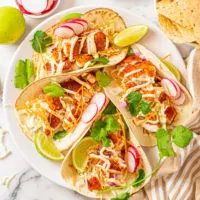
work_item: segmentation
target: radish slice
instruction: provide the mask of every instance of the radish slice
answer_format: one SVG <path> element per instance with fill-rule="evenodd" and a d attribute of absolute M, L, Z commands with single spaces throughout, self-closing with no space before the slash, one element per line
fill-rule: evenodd
<path fill-rule="evenodd" d="M 106 103 L 107 101 L 106 97 L 104 93 L 100 92 L 100 93 L 95 94 L 92 99 L 91 102 L 96 104 L 98 108 L 98 112 L 102 110 L 102 109 Z"/>
<path fill-rule="evenodd" d="M 181 91 L 181 94 L 179 98 L 175 100 L 174 101 L 174 102 L 176 105 L 180 105 L 184 104 L 184 103 L 186 99 L 186 97 L 183 91 Z"/>
<path fill-rule="evenodd" d="M 161 80 L 161 84 L 164 89 L 166 94 L 170 97 L 174 98 L 175 99 L 179 98 L 180 96 L 181 91 L 180 88 L 175 81 L 174 81 L 168 79 L 164 78 Z"/>
<path fill-rule="evenodd" d="M 61 26 L 57 28 L 56 29 L 54 33 L 56 36 L 63 38 L 69 38 L 73 36 L 74 34 L 75 36 L 75 34 L 72 28 L 68 26 L 64 25 L 62 26 Z"/>
<path fill-rule="evenodd" d="M 78 18 L 76 19 L 72 19 L 67 22 L 75 22 L 80 23 L 84 26 L 84 30 L 85 32 L 88 28 L 88 25 L 87 21 L 83 19 Z"/>
<path fill-rule="evenodd" d="M 92 121 L 97 114 L 98 110 L 98 108 L 96 104 L 94 103 L 89 104 L 88 106 L 82 115 L 82 119 L 81 119 L 84 123 L 88 123 Z"/>
<path fill-rule="evenodd" d="M 129 151 L 128 152 L 128 169 L 130 173 L 134 173 L 136 171 L 137 167 L 136 160 L 133 153 Z"/>
<path fill-rule="evenodd" d="M 54 4 L 54 0 L 47 0 L 47 5 L 44 11 L 42 12 L 45 12 L 49 10 L 52 6 Z"/>
<path fill-rule="evenodd" d="M 176 81 L 172 80 L 170 80 L 176 89 L 177 91 L 177 96 L 173 98 L 175 99 L 177 99 L 181 96 L 181 92 L 182 93 L 180 88 L 178 84 L 177 85 Z"/>
<path fill-rule="evenodd" d="M 70 27 L 74 30 L 75 34 L 77 35 L 81 34 L 84 30 L 84 28 L 83 24 L 82 24 L 78 22 L 71 22 L 64 24 Z"/>
<path fill-rule="evenodd" d="M 29 12 L 34 13 L 40 13 L 45 10 L 48 4 L 48 0 L 33 0 L 35 1 L 31 0 L 21 0 L 21 4 L 24 8 L 26 10 Z"/>
<path fill-rule="evenodd" d="M 133 145 L 129 145 L 128 150 L 128 151 L 132 152 L 136 159 L 140 159 L 140 156 L 138 151 Z"/>

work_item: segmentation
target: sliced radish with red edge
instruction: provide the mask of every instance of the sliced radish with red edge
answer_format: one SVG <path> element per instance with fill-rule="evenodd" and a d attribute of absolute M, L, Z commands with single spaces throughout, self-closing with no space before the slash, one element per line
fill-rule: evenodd
<path fill-rule="evenodd" d="M 82 116 L 81 120 L 85 123 L 88 123 L 92 121 L 97 114 L 98 112 L 98 108 L 96 104 L 94 103 L 89 104 L 88 106 L 83 113 Z"/>
<path fill-rule="evenodd" d="M 31 13 L 40 13 L 44 11 L 48 5 L 48 0 L 31 0 L 33 1 L 29 0 L 21 0 L 21 4 L 24 8 L 27 11 Z"/>
<path fill-rule="evenodd" d="M 64 25 L 62 26 L 61 26 L 55 29 L 55 30 L 54 34 L 59 37 L 64 38 L 69 38 L 75 35 L 75 34 L 72 28 L 68 26 Z"/>
<path fill-rule="evenodd" d="M 84 27 L 84 31 L 86 31 L 88 27 L 88 25 L 87 21 L 83 19 L 78 18 L 76 19 L 72 19 L 67 22 L 76 22 L 81 23 Z"/>
<path fill-rule="evenodd" d="M 96 104 L 98 108 L 98 112 L 102 110 L 102 109 L 106 103 L 107 101 L 106 97 L 104 93 L 100 92 L 100 93 L 95 94 L 92 99 L 91 102 L 91 103 L 95 103 Z"/>
<path fill-rule="evenodd" d="M 174 99 L 178 99 L 179 98 L 181 94 L 181 90 L 177 83 L 175 81 L 165 78 L 164 77 L 161 81 L 161 84 L 164 89 L 166 94 L 170 97 Z"/>
<path fill-rule="evenodd" d="M 70 22 L 65 24 L 63 24 L 68 26 L 71 27 L 74 31 L 76 35 L 77 35 L 81 34 L 84 30 L 84 27 L 81 23 L 77 22 Z"/>
<path fill-rule="evenodd" d="M 130 173 L 134 173 L 136 170 L 138 165 L 134 155 L 132 152 L 128 151 L 128 170 Z"/>

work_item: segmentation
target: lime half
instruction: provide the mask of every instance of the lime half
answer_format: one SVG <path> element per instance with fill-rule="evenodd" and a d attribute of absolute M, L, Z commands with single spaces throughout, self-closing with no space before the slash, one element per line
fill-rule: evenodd
<path fill-rule="evenodd" d="M 72 159 L 74 167 L 80 172 L 83 172 L 86 167 L 87 163 L 87 157 L 88 149 L 93 146 L 97 146 L 99 144 L 93 140 L 92 137 L 86 137 L 82 139 L 73 150 L 72 153 Z"/>
<path fill-rule="evenodd" d="M 171 63 L 167 61 L 162 61 L 165 65 L 174 75 L 177 79 L 179 81 L 181 81 L 181 75 L 178 69 Z"/>
<path fill-rule="evenodd" d="M 37 150 L 41 155 L 51 160 L 58 161 L 60 161 L 64 159 L 64 157 L 63 155 L 54 145 L 44 133 L 40 131 L 38 131 L 35 137 L 35 138 L 34 142 Z"/>
<path fill-rule="evenodd" d="M 134 25 L 127 28 L 122 31 L 118 34 L 117 35 L 114 39 L 114 44 L 120 47 L 123 47 L 131 45 L 135 43 L 141 39 L 148 31 L 148 26 L 146 25 L 141 24 L 137 25 Z"/>
<path fill-rule="evenodd" d="M 71 13 L 69 14 L 68 14 L 59 20 L 60 22 L 72 19 L 77 18 L 79 18 L 83 15 L 80 13 Z"/>

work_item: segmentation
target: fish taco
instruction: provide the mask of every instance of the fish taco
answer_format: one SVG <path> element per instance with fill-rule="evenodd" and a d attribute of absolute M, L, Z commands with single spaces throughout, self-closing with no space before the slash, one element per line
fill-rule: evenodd
<path fill-rule="evenodd" d="M 182 124 L 183 125 L 187 124 L 188 117 L 192 114 L 192 99 L 189 93 L 186 89 L 163 63 L 161 60 L 143 46 L 139 44 L 133 46 L 134 53 L 128 56 L 120 63 L 116 66 L 105 70 L 113 79 L 112 83 L 104 89 L 107 95 L 120 110 L 126 120 L 128 125 L 142 146 L 152 146 L 156 145 L 155 133 L 161 128 L 169 130 L 174 126 Z"/>
<path fill-rule="evenodd" d="M 29 85 L 21 94 L 16 101 L 15 107 L 18 121 L 23 133 L 32 141 L 34 141 L 35 136 L 40 130 L 51 141 L 60 152 L 64 152 L 70 149 L 71 146 L 84 136 L 94 120 L 107 104 L 108 100 L 97 83 L 96 79 L 93 73 L 88 73 L 81 74 L 74 73 L 69 76 L 65 75 L 44 78 Z"/>
<path fill-rule="evenodd" d="M 47 30 L 45 38 L 48 37 L 52 39 L 51 43 L 46 50 L 47 51 L 41 53 L 39 48 L 39 52 L 34 52 L 33 57 L 33 63 L 35 68 L 36 76 L 36 80 L 44 77 L 49 76 L 56 75 L 68 72 L 77 71 L 84 71 L 93 70 L 97 68 L 106 67 L 114 65 L 118 63 L 125 58 L 127 51 L 127 47 L 124 48 L 116 47 L 113 42 L 113 38 L 117 33 L 126 28 L 124 20 L 114 11 L 110 9 L 104 8 L 97 9 L 91 10 L 83 14 L 80 18 L 59 22 Z"/>
<path fill-rule="evenodd" d="M 151 168 L 146 156 L 141 147 L 131 132 L 126 125 L 126 124 L 118 110 L 116 110 L 116 113 L 109 114 L 105 112 L 94 122 L 92 128 L 89 130 L 87 135 L 67 154 L 65 159 L 63 162 L 61 170 L 61 174 L 64 180 L 68 182 L 74 190 L 88 197 L 108 199 L 117 197 L 126 193 L 131 195 L 141 189 L 150 179 L 148 175 L 151 173 Z"/>

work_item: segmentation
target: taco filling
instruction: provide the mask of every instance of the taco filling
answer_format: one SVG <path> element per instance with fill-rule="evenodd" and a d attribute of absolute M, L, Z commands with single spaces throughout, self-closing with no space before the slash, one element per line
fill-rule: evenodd
<path fill-rule="evenodd" d="M 95 99 L 96 95 L 105 96 L 103 93 L 100 93 L 101 89 L 98 85 L 96 81 L 95 75 L 92 73 L 88 73 L 81 76 L 72 76 L 64 78 L 65 80 L 60 81 L 43 86 L 34 96 L 31 100 L 25 100 L 22 92 L 22 96 L 19 99 L 16 104 L 17 114 L 19 121 L 24 133 L 29 137 L 29 139 L 33 140 L 35 135 L 39 130 L 46 134 L 52 140 L 59 150 L 64 150 L 68 148 L 71 144 L 76 141 L 73 135 L 81 135 L 81 134 L 92 120 L 86 120 L 82 123 L 83 114 L 87 107 L 91 104 L 91 100 L 93 99 L 94 108 L 96 113 L 94 113 L 94 118 L 97 114 L 102 108 L 97 110 L 98 104 Z M 28 93 L 30 88 L 25 91 Z M 35 87 L 34 84 L 29 87 Z M 21 101 L 22 99 L 23 103 L 17 103 Z M 39 86 L 40 88 L 40 82 L 38 82 Z"/>
<path fill-rule="evenodd" d="M 94 16 L 85 19 L 83 14 L 83 19 L 79 18 L 58 23 L 54 25 L 45 32 L 46 37 L 50 37 L 52 41 L 49 45 L 44 52 L 35 52 L 33 56 L 33 62 L 36 69 L 36 79 L 39 79 L 43 77 L 59 74 L 77 70 L 84 70 L 88 68 L 97 67 L 104 67 L 119 63 L 122 59 L 123 60 L 127 52 L 127 48 L 120 48 L 114 45 L 113 42 L 114 34 L 125 28 L 125 24 L 121 17 L 113 11 L 106 8 L 103 13 L 114 14 L 113 22 L 111 23 L 109 20 L 100 22 L 94 27 L 95 21 L 97 21 L 92 18 L 101 18 L 102 13 L 91 10 L 92 11 L 88 11 Z M 118 22 L 121 27 L 116 27 L 114 21 L 118 19 Z M 105 28 L 104 26 L 108 23 L 109 27 Z M 33 36 L 37 38 L 37 35 Z M 86 16 L 90 13 L 86 14 Z M 39 46 L 41 45 L 39 42 Z"/>
<path fill-rule="evenodd" d="M 118 111 L 116 114 L 108 115 L 103 114 L 93 125 L 86 137 L 82 139 L 72 151 L 71 155 L 66 156 L 62 169 L 63 178 L 67 180 L 71 179 L 72 184 L 80 193 L 93 197 L 100 197 L 103 190 L 103 198 L 115 196 L 115 193 L 110 192 L 113 188 L 117 189 L 119 193 L 123 193 L 123 190 L 119 190 L 118 187 L 133 183 L 141 172 L 145 175 L 146 171 L 148 174 L 146 163 L 143 159 L 143 154 L 138 144 L 135 140 L 125 124 L 121 115 Z M 83 164 L 80 168 L 80 163 L 77 159 L 81 160 L 81 156 L 85 158 Z M 134 187 L 129 187 L 129 192 L 133 194 Z M 140 186 L 144 183 L 145 179 L 140 182 L 136 188 Z M 81 155 L 80 152 L 85 153 Z M 88 149 L 85 149 L 86 145 Z"/>

